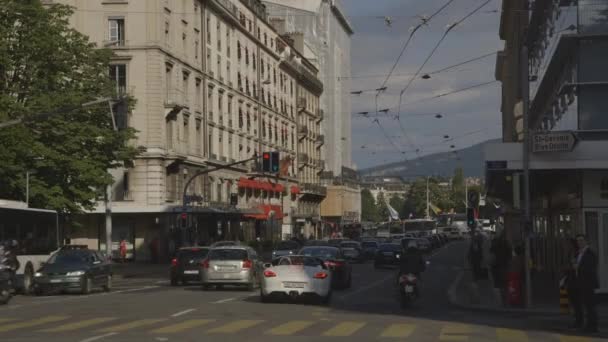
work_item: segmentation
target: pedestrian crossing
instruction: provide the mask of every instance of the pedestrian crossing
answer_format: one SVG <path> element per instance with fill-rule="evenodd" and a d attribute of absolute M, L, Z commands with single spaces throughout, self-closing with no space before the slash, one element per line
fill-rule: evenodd
<path fill-rule="evenodd" d="M 8 318 L 0 318 L 0 341 L 7 333 L 13 336 L 22 332 L 29 334 L 65 334 L 81 332 L 110 333 L 145 333 L 154 336 L 167 336 L 193 333 L 210 335 L 247 334 L 252 333 L 270 336 L 315 336 L 331 338 L 363 336 L 369 338 L 384 340 L 410 340 L 414 341 L 423 336 L 427 339 L 442 341 L 470 341 L 472 337 L 482 335 L 493 341 L 506 342 L 546 341 L 565 342 L 590 342 L 595 340 L 587 337 L 552 334 L 502 328 L 494 328 L 466 324 L 433 322 L 416 323 L 410 322 L 359 321 L 353 320 L 324 320 L 320 319 L 283 321 L 258 319 L 237 319 L 231 320 L 202 317 L 195 317 L 186 319 L 166 318 L 143 318 L 127 320 L 116 317 L 97 317 L 87 318 L 53 315 L 30 319 Z"/>

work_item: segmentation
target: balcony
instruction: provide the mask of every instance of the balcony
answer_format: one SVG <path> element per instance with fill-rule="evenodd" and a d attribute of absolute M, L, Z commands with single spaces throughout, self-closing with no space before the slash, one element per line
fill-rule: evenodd
<path fill-rule="evenodd" d="M 320 123 L 324 118 L 324 110 L 319 108 L 317 111 L 316 123 Z"/>
<path fill-rule="evenodd" d="M 301 140 L 307 136 L 309 132 L 308 128 L 305 126 L 303 126 L 298 128 L 298 136 L 300 140 Z"/>
<path fill-rule="evenodd" d="M 180 110 L 184 108 L 188 108 L 188 105 L 187 98 L 184 93 L 180 90 L 175 89 L 167 92 L 164 104 L 166 109 L 167 108 L 171 108 L 172 109 L 179 108 Z"/>
<path fill-rule="evenodd" d="M 300 193 L 306 195 L 306 194 L 313 195 L 322 197 L 326 197 L 327 193 L 327 188 L 324 186 L 320 184 L 310 183 L 304 183 L 300 185 Z"/>
<path fill-rule="evenodd" d="M 306 109 L 307 103 L 307 102 L 306 98 L 302 97 L 299 97 L 297 101 L 297 106 L 299 110 L 303 110 Z"/>
<path fill-rule="evenodd" d="M 304 153 L 299 153 L 298 156 L 298 165 L 301 167 L 306 166 L 304 165 L 308 164 L 310 158 L 309 158 L 308 154 Z"/>
<path fill-rule="evenodd" d="M 325 142 L 324 135 L 317 135 L 315 141 L 317 148 L 319 148 L 325 144 Z"/>

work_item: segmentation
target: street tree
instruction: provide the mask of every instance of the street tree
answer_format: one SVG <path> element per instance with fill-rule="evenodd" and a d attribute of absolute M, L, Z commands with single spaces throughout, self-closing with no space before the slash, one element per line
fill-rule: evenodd
<path fill-rule="evenodd" d="M 378 212 L 378 220 L 381 221 L 387 221 L 390 215 L 387 204 L 387 200 L 384 193 L 383 192 L 379 192 L 376 203 L 377 208 Z"/>
<path fill-rule="evenodd" d="M 406 212 L 406 202 L 402 195 L 394 194 L 390 199 L 389 204 L 399 213 L 399 217 L 402 218 L 407 218 L 409 214 L 409 213 Z"/>
<path fill-rule="evenodd" d="M 451 199 L 454 204 L 454 208 L 456 212 L 464 212 L 465 208 L 465 202 L 464 204 L 466 192 L 465 187 L 465 180 L 463 168 L 459 167 L 454 170 L 454 175 L 452 179 Z"/>
<path fill-rule="evenodd" d="M 361 192 L 361 203 L 362 217 L 362 221 L 377 222 L 378 220 L 378 213 L 374 197 L 369 189 L 363 189 Z"/>
<path fill-rule="evenodd" d="M 70 7 L 58 4 L 43 6 L 40 0 L 0 0 L 0 123 L 21 118 L 23 123 L 0 129 L 0 198 L 25 200 L 25 178 L 28 171 L 34 173 L 30 182 L 30 202 L 32 206 L 54 209 L 64 213 L 77 213 L 93 208 L 100 193 L 112 180 L 109 170 L 129 163 L 137 154 L 137 149 L 131 146 L 136 133 L 133 129 L 114 130 L 107 102 L 85 108 L 81 105 L 101 97 L 115 97 L 115 87 L 109 76 L 109 63 L 113 52 L 107 49 L 99 49 L 83 35 L 69 26 L 68 20 L 73 12 Z M 128 100 L 128 107 L 134 103 Z"/>

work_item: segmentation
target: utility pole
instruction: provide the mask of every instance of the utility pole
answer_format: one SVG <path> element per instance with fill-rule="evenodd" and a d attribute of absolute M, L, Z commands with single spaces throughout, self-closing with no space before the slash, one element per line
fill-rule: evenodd
<path fill-rule="evenodd" d="M 525 292 L 526 306 L 529 307 L 532 305 L 532 293 L 530 265 L 531 254 L 530 251 L 531 209 L 530 188 L 530 140 L 529 95 L 529 71 L 528 48 L 525 42 L 521 47 L 520 58 L 521 84 L 523 115 L 523 149 L 522 153 L 523 159 L 523 181 L 524 203 L 524 215 L 522 224 L 523 228 L 523 236 L 525 244 L 525 262 L 524 266 L 525 274 Z"/>
<path fill-rule="evenodd" d="M 427 176 L 426 183 L 426 219 L 429 219 L 430 217 L 430 211 L 429 192 L 429 176 Z"/>

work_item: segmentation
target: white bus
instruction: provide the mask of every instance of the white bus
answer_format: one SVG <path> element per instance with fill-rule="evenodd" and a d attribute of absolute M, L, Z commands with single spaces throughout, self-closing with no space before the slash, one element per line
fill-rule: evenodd
<path fill-rule="evenodd" d="M 17 273 L 17 287 L 27 293 L 31 292 L 34 273 L 60 246 L 60 235 L 58 221 L 58 215 L 56 211 L 30 208 L 29 209 L 25 203 L 0 199 L 0 241 L 17 241 L 18 245 L 17 250 L 17 258 L 20 264 Z"/>

